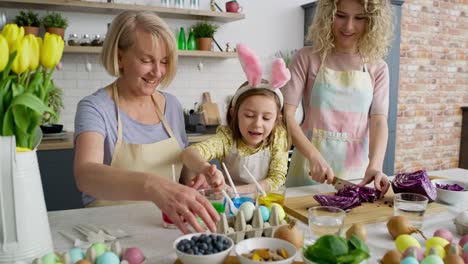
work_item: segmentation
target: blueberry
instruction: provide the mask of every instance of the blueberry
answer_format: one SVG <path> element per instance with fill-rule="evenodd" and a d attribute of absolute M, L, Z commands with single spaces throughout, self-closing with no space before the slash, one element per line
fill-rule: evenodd
<path fill-rule="evenodd" d="M 214 240 L 218 237 L 216 235 L 210 234 L 209 237 L 213 240 Z"/>
<path fill-rule="evenodd" d="M 204 255 L 208 255 L 212 254 L 212 251 L 208 250 L 206 251 L 205 251 Z"/>
<path fill-rule="evenodd" d="M 217 250 L 219 249 L 213 248 L 213 249 L 213 254 L 220 252 Z"/>
<path fill-rule="evenodd" d="M 201 249 L 206 250 L 208 249 L 208 245 L 205 243 L 203 243 L 199 246 L 201 246 Z"/>
<path fill-rule="evenodd" d="M 198 236 L 192 236 L 191 239 L 191 241 L 196 242 L 198 240 Z"/>
<path fill-rule="evenodd" d="M 187 249 L 185 252 L 185 253 L 190 254 L 194 254 L 193 250 L 191 249 Z"/>
<path fill-rule="evenodd" d="M 215 248 L 220 251 L 222 251 L 224 247 L 223 248 L 223 243 L 222 242 L 218 242 L 215 244 Z"/>

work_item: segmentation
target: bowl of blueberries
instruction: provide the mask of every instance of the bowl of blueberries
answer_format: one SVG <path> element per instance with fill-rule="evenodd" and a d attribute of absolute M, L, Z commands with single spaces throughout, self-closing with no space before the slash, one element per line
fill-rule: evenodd
<path fill-rule="evenodd" d="M 195 233 L 182 236 L 176 239 L 173 244 L 177 256 L 180 261 L 185 264 L 204 264 L 208 263 L 217 264 L 222 264 L 230 253 L 234 246 L 234 243 L 232 239 L 226 236 L 221 234 Z"/>

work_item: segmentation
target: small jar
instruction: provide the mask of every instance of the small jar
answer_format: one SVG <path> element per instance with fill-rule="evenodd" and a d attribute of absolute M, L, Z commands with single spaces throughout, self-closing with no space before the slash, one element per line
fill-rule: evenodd
<path fill-rule="evenodd" d="M 103 44 L 103 42 L 100 35 L 95 35 L 92 41 L 91 40 L 91 45 L 94 46 L 102 46 Z"/>
<path fill-rule="evenodd" d="M 79 39 L 77 34 L 70 34 L 67 42 L 69 46 L 79 46 L 80 44 Z"/>
<path fill-rule="evenodd" d="M 89 34 L 84 34 L 80 40 L 80 45 L 83 46 L 90 46 L 91 44 L 91 40 Z"/>

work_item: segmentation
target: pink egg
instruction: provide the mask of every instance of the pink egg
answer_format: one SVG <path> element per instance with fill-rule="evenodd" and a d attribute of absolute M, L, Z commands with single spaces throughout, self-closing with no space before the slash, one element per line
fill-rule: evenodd
<path fill-rule="evenodd" d="M 435 237 L 440 237 L 445 239 L 451 243 L 453 239 L 453 235 L 448 229 L 444 228 L 440 228 L 435 231 L 433 235 Z"/>
<path fill-rule="evenodd" d="M 468 263 L 468 252 L 464 252 L 462 256 L 465 263 Z"/>
<path fill-rule="evenodd" d="M 468 235 L 464 235 L 459 241 L 459 245 L 463 248 L 464 244 L 468 242 Z"/>
<path fill-rule="evenodd" d="M 141 264 L 145 259 L 145 257 L 142 251 L 138 248 L 134 247 L 129 247 L 131 248 L 126 249 L 123 255 L 122 256 L 122 260 L 125 260 L 129 262 L 129 264 Z"/>

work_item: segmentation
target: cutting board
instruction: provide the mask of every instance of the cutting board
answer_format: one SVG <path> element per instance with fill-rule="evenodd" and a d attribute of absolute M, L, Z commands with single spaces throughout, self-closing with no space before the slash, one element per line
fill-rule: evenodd
<path fill-rule="evenodd" d="M 203 95 L 203 99 L 202 108 L 205 125 L 218 125 L 222 122 L 221 121 L 219 110 L 217 104 L 211 101 L 211 97 L 209 92 L 204 92 Z"/>
<path fill-rule="evenodd" d="M 240 264 L 240 263 L 239 259 L 235 256 L 228 256 L 224 262 L 224 264 Z M 293 264 L 303 264 L 303 262 L 301 261 L 294 261 Z M 177 261 L 173 264 L 183 264 L 180 260 L 175 260 Z"/>
<path fill-rule="evenodd" d="M 381 222 L 385 222 L 394 214 L 393 201 L 394 194 L 391 187 L 384 198 L 372 203 L 362 203 L 361 206 L 356 207 L 346 214 L 345 225 L 350 225 L 355 223 L 368 224 Z M 284 208 L 286 213 L 298 219 L 308 225 L 307 209 L 311 207 L 321 205 L 313 198 L 313 194 L 305 196 L 286 198 L 284 204 Z M 434 202 L 428 204 L 425 215 L 446 211 L 445 205 Z M 335 193 L 327 193 L 324 195 L 332 195 Z"/>

